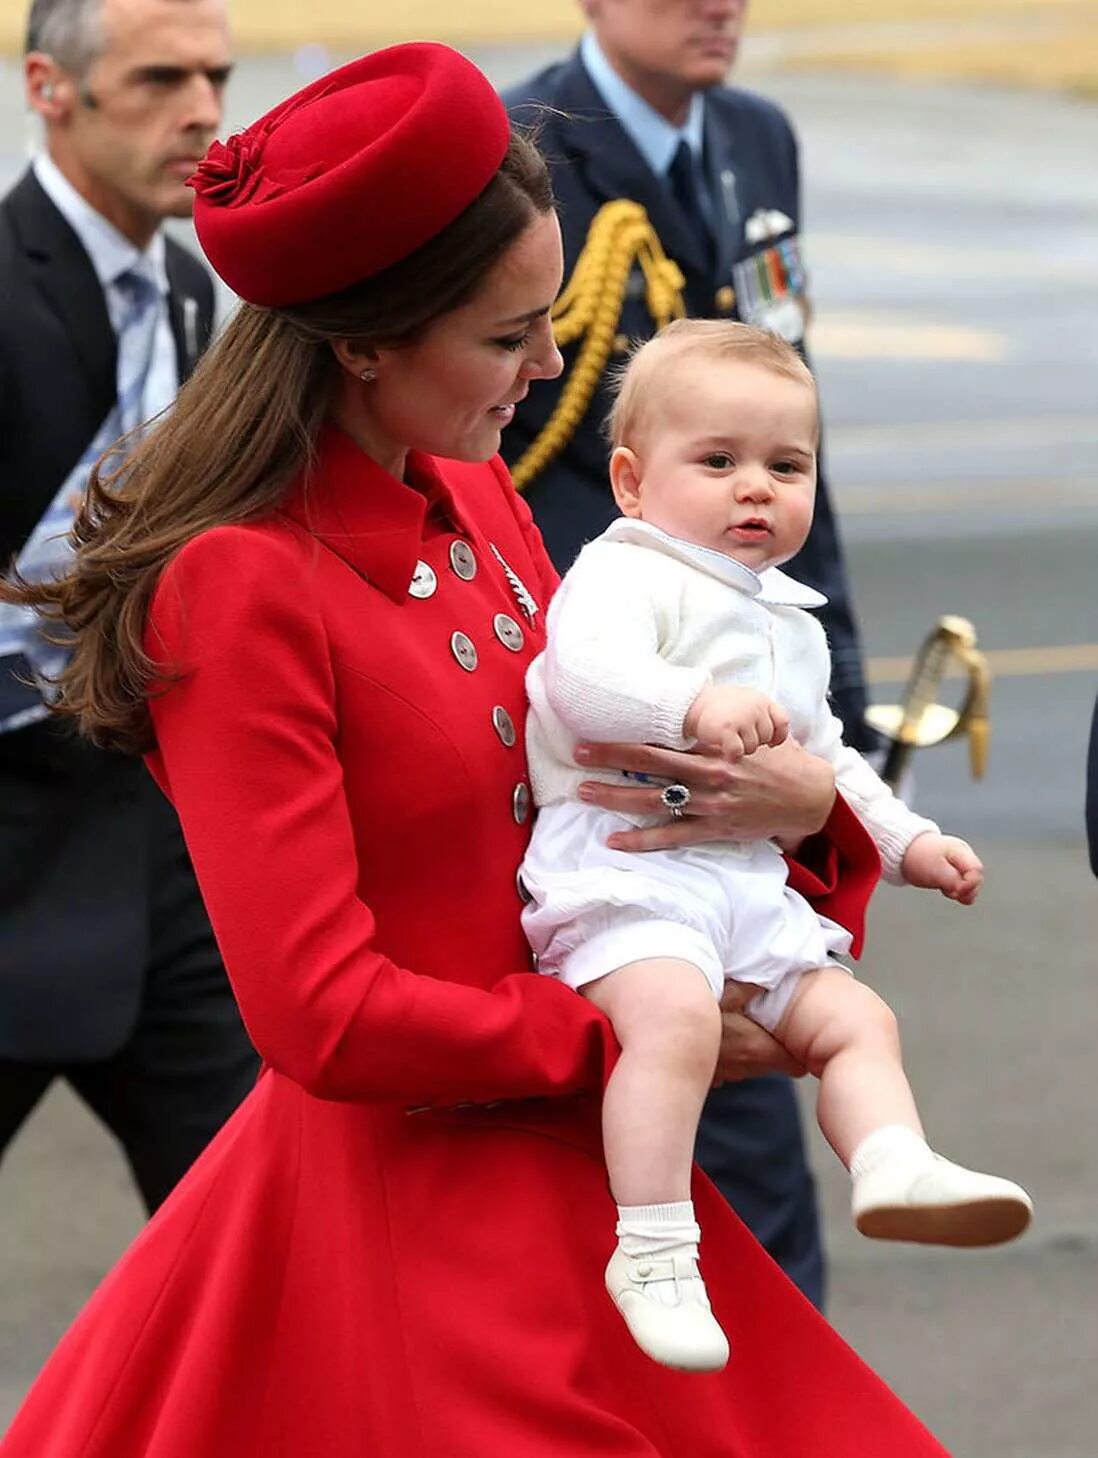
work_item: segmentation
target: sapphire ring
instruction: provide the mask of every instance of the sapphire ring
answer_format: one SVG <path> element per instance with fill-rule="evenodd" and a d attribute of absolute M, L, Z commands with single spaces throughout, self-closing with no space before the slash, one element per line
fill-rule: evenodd
<path fill-rule="evenodd" d="M 660 796 L 661 802 L 670 813 L 673 820 L 679 820 L 683 818 L 691 797 L 691 790 L 686 785 L 675 783 L 665 787 Z"/>

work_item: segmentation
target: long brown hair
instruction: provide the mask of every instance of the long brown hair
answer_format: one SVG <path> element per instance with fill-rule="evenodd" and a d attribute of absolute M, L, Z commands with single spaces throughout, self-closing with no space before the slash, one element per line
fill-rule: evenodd
<path fill-rule="evenodd" d="M 75 557 L 67 575 L 44 584 L 0 578 L 0 600 L 33 606 L 52 623 L 51 635 L 73 647 L 71 657 L 56 681 L 55 712 L 74 717 L 82 733 L 99 745 L 141 753 L 154 742 L 147 701 L 154 682 L 165 678 L 165 666 L 152 660 L 144 649 L 146 618 L 163 567 L 189 539 L 215 526 L 238 523 L 273 513 L 288 487 L 308 463 L 340 374 L 331 342 L 346 339 L 366 349 L 412 343 L 438 318 L 472 299 L 493 266 L 533 218 L 553 207 L 546 164 L 531 141 L 516 132 L 497 175 L 459 218 L 428 243 L 382 273 L 335 295 L 297 307 L 269 310 L 242 303 L 167 415 L 112 472 L 110 452 L 95 468 L 73 530 Z"/>

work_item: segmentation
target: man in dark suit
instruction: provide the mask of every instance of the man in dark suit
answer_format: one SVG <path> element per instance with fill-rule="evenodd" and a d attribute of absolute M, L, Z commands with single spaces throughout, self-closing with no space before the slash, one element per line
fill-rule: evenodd
<path fill-rule="evenodd" d="M 223 0 L 35 0 L 30 14 L 25 72 L 29 104 L 45 123 L 45 148 L 0 207 L 0 561 L 20 553 L 59 491 L 85 470 L 81 460 L 121 409 L 121 353 L 130 278 L 142 276 L 145 347 L 135 410 L 144 419 L 168 406 L 211 336 L 214 290 L 206 268 L 160 231 L 164 218 L 189 216 L 191 195 L 183 183 L 218 128 L 231 54 Z M 0 661 L 0 1002 L 0 1151 L 7 1145 L 52 1080 L 65 1077 L 121 1142 L 149 1210 L 160 1202 L 254 1082 L 257 1060 L 240 1022 L 173 813 L 139 760 L 93 748 L 43 718 L 18 654 Z"/>
<path fill-rule="evenodd" d="M 552 170 L 564 238 L 566 278 L 570 277 L 596 215 L 605 204 L 624 198 L 643 206 L 664 250 L 682 272 L 684 308 L 689 315 L 741 318 L 774 330 L 802 347 L 809 310 L 799 243 L 800 196 L 796 140 L 788 119 L 773 102 L 721 84 L 735 58 L 746 0 L 580 0 L 591 27 L 574 56 L 511 88 L 504 97 L 515 119 L 534 126 Z M 807 1167 L 792 1086 L 782 1077 L 726 1085 L 710 1096 L 699 1139 L 699 1159 L 733 1205 L 812 1300 L 822 1303 L 822 1261 L 812 1179 Z M 601 432 L 609 402 L 605 377 L 570 440 L 529 483 L 525 494 L 559 569 L 566 569 L 583 543 L 599 534 L 617 514 L 607 480 L 607 448 Z M 873 748 L 874 740 L 862 721 L 866 702 L 859 642 L 827 487 L 821 470 L 813 529 L 807 544 L 786 570 L 828 596 L 821 616 L 832 646 L 834 704 L 855 747 Z M 544 429 L 566 383 L 579 346 L 570 348 L 562 380 L 533 388 L 504 439 L 504 452 L 514 466 Z M 642 267 L 633 264 L 610 364 L 655 330 Z"/>

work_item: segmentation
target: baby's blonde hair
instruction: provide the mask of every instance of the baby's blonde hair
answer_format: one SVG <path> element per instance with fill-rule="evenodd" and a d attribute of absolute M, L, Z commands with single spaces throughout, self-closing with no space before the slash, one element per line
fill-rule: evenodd
<path fill-rule="evenodd" d="M 741 360 L 806 385 L 815 393 L 815 379 L 798 352 L 780 336 L 745 323 L 721 320 L 681 319 L 673 321 L 655 336 L 638 346 L 610 384 L 615 398 L 606 422 L 606 433 L 613 447 L 632 442 L 636 437 L 638 420 L 646 412 L 648 392 L 668 367 L 685 358 L 717 361 Z"/>

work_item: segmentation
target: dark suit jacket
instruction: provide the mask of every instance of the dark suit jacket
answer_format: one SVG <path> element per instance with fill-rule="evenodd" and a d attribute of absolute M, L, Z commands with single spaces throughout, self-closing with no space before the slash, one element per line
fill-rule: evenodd
<path fill-rule="evenodd" d="M 147 962 L 150 879 L 166 857 L 182 852 L 177 823 L 139 760 L 94 749 L 53 724 L 39 724 L 0 736 L 0 1057 L 59 1061 L 106 1056 L 123 1043 L 136 1018 Z M 81 242 L 29 172 L 0 203 L 0 562 L 10 562 L 106 417 L 115 396 L 116 343 L 101 286 Z M 171 317 L 181 380 L 189 375 L 212 332 L 215 300 L 210 275 L 186 250 L 169 240 L 167 251 Z"/>
<path fill-rule="evenodd" d="M 734 264 L 769 244 L 747 245 L 742 223 L 760 208 L 781 211 L 799 227 L 800 195 L 796 139 L 787 118 L 775 104 L 740 89 L 716 88 L 706 96 L 705 157 L 717 222 L 716 259 L 708 260 L 667 191 L 603 101 L 577 54 L 503 94 L 515 120 L 538 127 L 538 143 L 550 164 L 563 232 L 567 278 L 571 274 L 595 213 L 608 201 L 624 197 L 644 205 L 665 249 L 685 273 L 687 312 L 696 317 L 736 317 L 734 308 L 724 303 Z M 607 479 L 607 448 L 600 431 L 609 404 L 604 390 L 597 395 L 569 447 L 526 489 L 527 498 L 558 568 L 565 570 L 583 543 L 599 534 L 617 514 Z M 851 744 L 864 749 L 876 741 L 863 725 L 865 695 L 860 648 L 843 561 L 822 464 L 814 520 L 808 543 L 787 570 L 829 597 L 829 606 L 819 612 L 831 643 L 833 666 L 832 695 Z M 504 455 L 513 464 L 543 427 L 558 399 L 563 382 L 537 382 L 503 438 Z M 635 268 L 619 325 L 621 335 L 629 340 L 648 338 L 655 328 L 645 306 L 640 270 Z M 734 187 L 734 222 L 726 204 Z M 566 374 L 577 350 L 565 351 Z"/>

